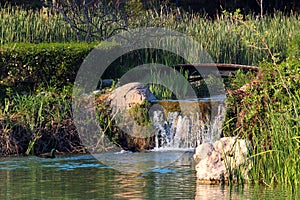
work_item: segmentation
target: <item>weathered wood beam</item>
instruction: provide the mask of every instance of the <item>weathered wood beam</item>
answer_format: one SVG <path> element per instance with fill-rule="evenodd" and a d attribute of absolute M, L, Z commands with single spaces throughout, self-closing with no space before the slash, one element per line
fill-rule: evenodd
<path fill-rule="evenodd" d="M 179 64 L 172 67 L 177 68 L 187 68 L 208 67 L 216 67 L 220 70 L 226 70 L 233 69 L 235 70 L 242 69 L 254 71 L 258 71 L 259 69 L 260 68 L 256 66 L 242 65 L 238 64 L 234 64 L 216 63 L 204 63 L 202 64 Z"/>
<path fill-rule="evenodd" d="M 218 69 L 209 71 L 210 75 L 220 76 L 223 78 L 229 77 L 230 76 L 235 77 L 237 70 L 242 69 L 240 70 L 247 71 L 252 71 L 257 72 L 259 69 L 259 67 L 255 66 L 244 65 L 236 64 L 215 63 L 205 63 L 203 64 L 180 64 L 173 66 L 172 67 L 176 69 L 182 69 L 187 70 L 190 72 L 191 76 L 189 77 L 189 81 L 193 82 L 198 81 L 203 79 L 202 74 L 197 73 L 197 68 L 201 68 L 203 69 L 212 67 L 216 67 Z M 204 76 L 207 75 L 206 73 Z"/>

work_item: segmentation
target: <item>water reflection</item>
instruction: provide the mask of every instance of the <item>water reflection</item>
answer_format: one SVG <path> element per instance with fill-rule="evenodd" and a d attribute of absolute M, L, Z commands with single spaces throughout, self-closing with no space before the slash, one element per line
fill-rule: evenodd
<path fill-rule="evenodd" d="M 94 154 L 93 156 L 98 160 L 104 164 L 113 168 L 119 171 L 129 172 L 136 173 L 142 173 L 152 171 L 158 169 L 164 168 L 170 165 L 174 166 L 179 165 L 179 166 L 183 165 L 187 165 L 191 166 L 193 152 L 189 151 L 169 151 L 166 150 L 162 151 L 153 151 L 134 153 L 125 151 L 121 153 L 112 153 Z"/>
<path fill-rule="evenodd" d="M 0 199 L 196 199 L 198 200 L 203 199 L 207 200 L 220 199 L 284 199 L 289 198 L 298 199 L 296 194 L 292 194 L 289 190 L 278 188 L 253 187 L 249 185 L 232 187 L 215 185 L 201 185 L 196 183 L 195 171 L 188 162 L 191 161 L 189 156 L 183 157 L 183 160 L 178 160 L 170 165 L 159 168 L 155 168 L 146 172 L 138 173 L 119 171 L 100 162 L 91 155 L 80 155 L 82 156 L 65 157 L 61 157 L 53 159 L 42 159 L 34 157 L 20 158 L 12 158 L 0 159 Z M 114 159 L 114 154 L 111 154 L 111 159 Z"/>
<path fill-rule="evenodd" d="M 236 187 L 231 187 L 223 185 L 205 185 L 197 183 L 196 191 L 195 200 L 204 200 L 202 199 L 209 200 L 229 199 L 246 199 L 247 195 L 249 199 L 250 195 L 248 193 L 248 195 L 243 192 L 247 191 L 245 192 L 249 191 L 247 188 L 242 188 L 242 186 Z M 248 186 L 243 186 L 246 187 Z"/>
<path fill-rule="evenodd" d="M 195 191 L 194 177 L 194 173 L 188 165 L 182 165 L 188 160 L 179 160 L 173 163 L 173 165 L 160 168 L 154 168 L 143 173 L 136 173 L 117 170 L 101 163 L 91 155 L 82 155 L 84 156 L 66 157 L 60 157 L 53 159 L 42 159 L 34 157 L 18 158 L 8 158 L 0 160 L 0 199 L 91 199 L 158 199 L 174 197 L 193 199 Z M 106 155 L 106 159 L 116 160 L 116 154 L 110 154 L 110 156 Z M 143 154 L 132 154 L 135 158 L 131 161 L 137 160 Z M 133 169 L 137 166 L 132 165 Z M 103 160 L 105 164 L 108 161 Z M 154 166 L 152 162 L 150 166 Z M 148 158 L 154 158 L 150 156 Z"/>
<path fill-rule="evenodd" d="M 284 186 L 278 187 L 280 186 L 274 187 L 265 187 L 262 185 L 256 186 L 248 184 L 244 185 L 234 186 L 231 187 L 226 185 L 205 185 L 197 183 L 196 191 L 195 200 L 203 200 L 201 199 L 210 200 L 221 200 L 219 199 L 242 200 L 246 199 L 253 200 L 258 200 L 256 199 L 264 200 L 268 200 L 273 199 L 271 200 L 292 199 L 299 199 L 299 194 L 296 192 L 292 192 L 288 187 Z"/>
<path fill-rule="evenodd" d="M 114 198 L 133 199 L 144 199 L 143 190 L 146 186 L 146 182 L 145 179 L 137 174 L 129 173 L 124 173 L 120 175 L 122 176 L 115 177 L 114 181 L 117 183 L 117 188 L 118 186 L 119 190 L 118 192 L 114 194 Z"/>

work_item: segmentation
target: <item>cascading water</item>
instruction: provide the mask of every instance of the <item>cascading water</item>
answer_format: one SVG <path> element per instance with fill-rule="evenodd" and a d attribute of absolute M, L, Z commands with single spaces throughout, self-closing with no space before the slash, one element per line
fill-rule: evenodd
<path fill-rule="evenodd" d="M 167 114 L 163 111 L 159 110 L 153 112 L 153 121 L 155 129 L 155 136 L 156 150 L 169 149 L 194 149 L 199 145 L 204 142 L 208 142 L 212 143 L 220 138 L 221 131 L 225 108 L 224 103 L 219 103 L 217 111 L 215 115 L 209 115 L 212 113 L 207 113 L 205 114 L 198 112 L 186 115 L 181 113 L 180 111 L 167 111 Z M 211 106 L 208 102 L 205 106 Z"/>

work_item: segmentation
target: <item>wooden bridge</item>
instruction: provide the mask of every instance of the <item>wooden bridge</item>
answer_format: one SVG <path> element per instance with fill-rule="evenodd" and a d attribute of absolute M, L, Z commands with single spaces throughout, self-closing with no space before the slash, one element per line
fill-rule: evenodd
<path fill-rule="evenodd" d="M 213 75 L 221 76 L 222 78 L 235 77 L 238 70 L 243 70 L 241 71 L 245 72 L 249 71 L 258 72 L 259 68 L 260 67 L 254 66 L 244 65 L 234 64 L 214 63 L 207 63 L 203 64 L 181 64 L 173 66 L 175 69 L 180 70 L 180 69 L 189 71 L 190 76 L 189 78 L 191 82 L 203 79 L 199 73 L 199 71 L 202 71 L 209 68 L 215 67 L 219 70 L 212 70 L 210 69 L 206 71 L 208 71 Z"/>

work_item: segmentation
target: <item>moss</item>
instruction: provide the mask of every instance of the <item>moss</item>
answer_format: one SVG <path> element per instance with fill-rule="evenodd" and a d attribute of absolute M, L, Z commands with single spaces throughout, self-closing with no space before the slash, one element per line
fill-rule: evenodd
<path fill-rule="evenodd" d="M 150 106 L 151 108 L 151 103 L 147 102 L 149 101 L 145 101 L 141 104 L 137 104 L 130 108 L 129 111 L 130 116 L 138 125 L 142 126 L 146 126 L 150 124 L 149 112 Z"/>

